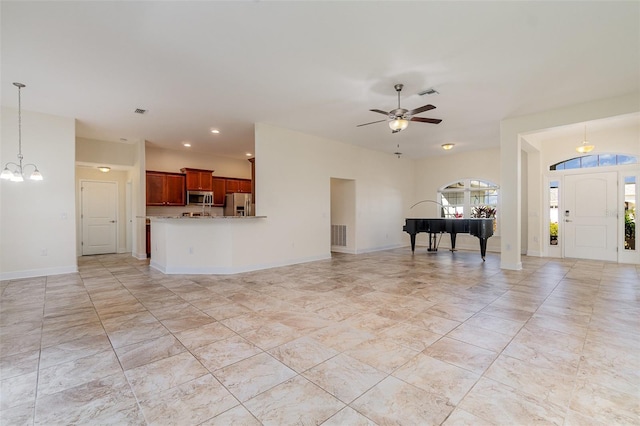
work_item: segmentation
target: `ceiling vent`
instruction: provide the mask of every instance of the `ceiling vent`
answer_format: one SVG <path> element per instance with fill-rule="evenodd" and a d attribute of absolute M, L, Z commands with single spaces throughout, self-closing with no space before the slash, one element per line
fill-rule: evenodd
<path fill-rule="evenodd" d="M 138 114 L 144 114 L 148 111 L 144 109 L 136 108 L 134 112 Z"/>
<path fill-rule="evenodd" d="M 429 88 L 418 93 L 420 96 L 429 95 L 435 95 L 440 93 L 433 88 Z"/>

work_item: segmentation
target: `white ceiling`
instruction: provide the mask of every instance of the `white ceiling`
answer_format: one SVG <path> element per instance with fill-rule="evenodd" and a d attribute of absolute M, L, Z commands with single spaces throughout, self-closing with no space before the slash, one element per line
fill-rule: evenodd
<path fill-rule="evenodd" d="M 260 1 L 209 2 L 49 2 L 5 1 L 1 2 L 2 70 L 2 105 L 16 108 L 17 96 L 13 81 L 28 85 L 22 92 L 22 109 L 76 118 L 79 137 L 111 141 L 145 139 L 150 145 L 182 150 L 181 142 L 191 141 L 193 150 L 240 158 L 253 150 L 253 123 L 264 122 L 389 153 L 398 150 L 413 158 L 444 154 L 439 145 L 451 142 L 457 151 L 499 147 L 499 123 L 501 119 L 640 91 L 640 2 L 363 2 L 282 2 Z M 412 123 L 406 131 L 392 135 L 385 122 L 362 127 L 356 125 L 384 118 L 368 109 L 390 110 L 398 106 L 393 84 L 404 83 L 401 104 L 409 110 L 428 103 L 438 107 L 418 116 L 444 119 L 440 125 Z M 416 93 L 433 86 L 440 94 L 422 97 Z M 145 115 L 133 114 L 136 107 L 149 110 Z M 221 134 L 211 135 L 210 128 L 219 128 Z M 583 127 L 576 126 L 578 140 Z"/>

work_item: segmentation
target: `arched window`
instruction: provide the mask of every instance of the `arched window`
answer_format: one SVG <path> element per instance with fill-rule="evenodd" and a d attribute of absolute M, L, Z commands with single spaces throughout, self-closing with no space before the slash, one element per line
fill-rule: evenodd
<path fill-rule="evenodd" d="M 600 167 L 633 164 L 638 163 L 638 158 L 634 156 L 618 154 L 601 154 L 597 155 L 590 155 L 574 158 L 557 163 L 550 166 L 548 169 L 552 171 L 557 170 L 564 170 L 584 168 Z"/>
<path fill-rule="evenodd" d="M 495 212 L 497 210 L 499 186 L 491 182 L 483 180 L 470 178 L 458 180 L 440 188 L 438 192 L 438 197 L 441 204 L 441 217 L 450 218 L 468 218 L 475 217 L 484 206 L 488 207 Z"/>

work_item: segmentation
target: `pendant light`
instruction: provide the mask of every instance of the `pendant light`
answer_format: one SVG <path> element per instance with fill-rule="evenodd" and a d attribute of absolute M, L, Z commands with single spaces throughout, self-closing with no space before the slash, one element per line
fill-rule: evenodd
<path fill-rule="evenodd" d="M 594 145 L 588 143 L 586 136 L 586 126 L 585 124 L 584 131 L 584 138 L 582 144 L 577 147 L 576 146 L 576 151 L 582 154 L 588 153 L 592 151 L 595 147 Z"/>
<path fill-rule="evenodd" d="M 15 82 L 12 84 L 18 88 L 18 156 L 17 154 L 18 163 L 11 162 L 7 162 L 3 170 L 0 174 L 0 179 L 9 180 L 13 182 L 24 182 L 24 174 L 25 168 L 32 166 L 34 169 L 29 178 L 35 181 L 39 181 L 43 180 L 43 177 L 35 164 L 31 163 L 23 165 L 23 156 L 21 150 L 21 89 L 26 87 L 24 84 Z M 12 165 L 13 171 L 8 168 Z"/>

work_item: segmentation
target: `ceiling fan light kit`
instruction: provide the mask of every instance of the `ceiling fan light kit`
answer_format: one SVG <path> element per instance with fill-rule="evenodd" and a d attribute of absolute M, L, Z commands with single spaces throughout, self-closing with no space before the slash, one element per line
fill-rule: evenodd
<path fill-rule="evenodd" d="M 452 143 L 446 143 L 441 145 L 441 147 L 445 150 L 450 150 L 456 145 Z"/>
<path fill-rule="evenodd" d="M 392 120 L 388 123 L 391 130 L 395 132 L 398 132 L 407 128 L 409 123 L 409 121 L 405 119 L 401 118 L 397 118 Z"/>
<path fill-rule="evenodd" d="M 407 128 L 410 121 L 438 124 L 443 120 L 430 118 L 414 117 L 418 114 L 435 108 L 435 106 L 429 104 L 412 110 L 401 108 L 400 101 L 400 93 L 403 88 L 403 84 L 397 84 L 393 86 L 397 93 L 398 99 L 398 106 L 397 108 L 387 112 L 379 109 L 371 109 L 370 111 L 385 115 L 387 116 L 387 119 L 379 120 L 372 122 L 358 125 L 357 128 L 371 124 L 387 121 L 392 133 L 397 133 Z"/>

